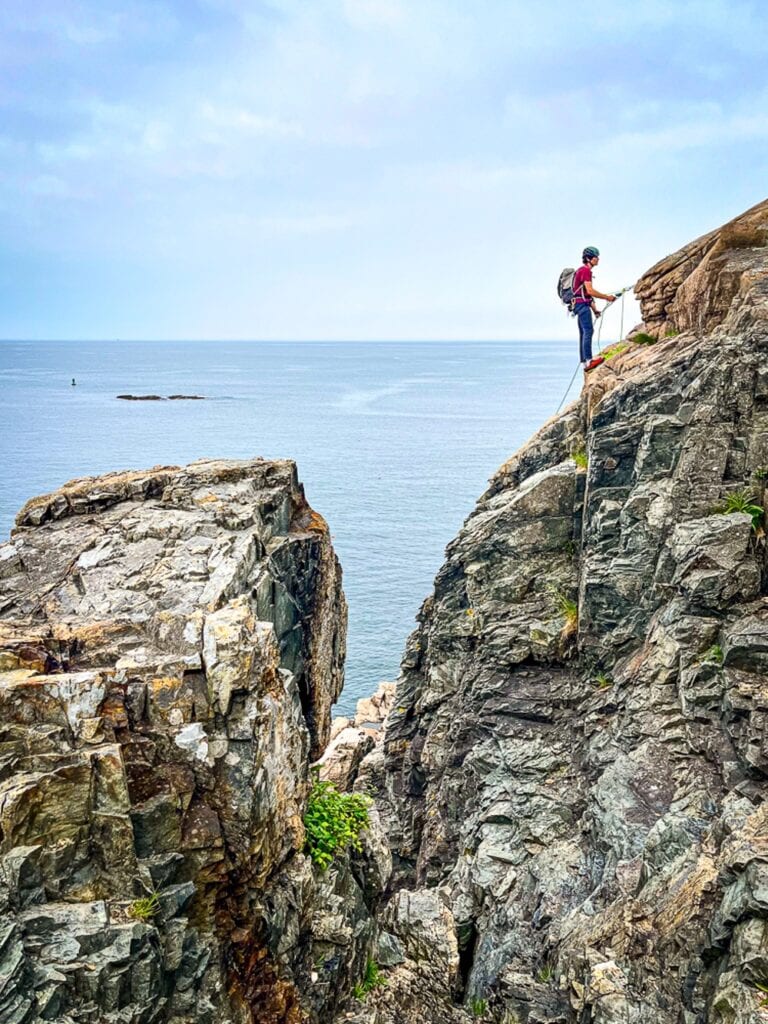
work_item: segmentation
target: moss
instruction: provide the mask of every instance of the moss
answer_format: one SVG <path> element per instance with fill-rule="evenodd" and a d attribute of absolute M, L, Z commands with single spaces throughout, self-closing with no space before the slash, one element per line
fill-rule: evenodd
<path fill-rule="evenodd" d="M 723 665 L 724 653 L 722 648 L 719 644 L 715 644 L 702 654 L 701 659 L 701 663 L 713 663 L 719 665 Z"/>
<path fill-rule="evenodd" d="M 625 352 L 629 347 L 629 343 L 622 341 L 610 346 L 603 351 L 603 355 L 606 360 L 609 360 Z"/>
<path fill-rule="evenodd" d="M 645 332 L 639 332 L 636 334 L 632 335 L 630 339 L 633 343 L 643 345 L 651 345 L 656 344 L 658 339 L 656 337 Z"/>

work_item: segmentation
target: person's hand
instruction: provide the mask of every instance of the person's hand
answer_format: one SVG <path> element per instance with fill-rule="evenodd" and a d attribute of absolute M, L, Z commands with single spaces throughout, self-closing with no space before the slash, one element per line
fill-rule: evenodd
<path fill-rule="evenodd" d="M 597 310 L 594 310 L 594 315 L 597 319 L 598 318 L 601 316 L 601 312 Z"/>
<path fill-rule="evenodd" d="M 618 297 L 619 296 L 613 295 L 609 298 L 609 303 L 611 303 L 615 302 Z"/>

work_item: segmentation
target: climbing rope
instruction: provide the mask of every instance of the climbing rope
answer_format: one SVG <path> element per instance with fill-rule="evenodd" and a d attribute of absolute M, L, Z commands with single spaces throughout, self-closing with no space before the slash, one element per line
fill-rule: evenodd
<path fill-rule="evenodd" d="M 625 296 L 627 292 L 632 290 L 632 285 L 614 293 L 621 298 L 621 309 L 619 341 L 623 340 L 624 306 Z M 602 353 L 601 342 L 601 333 L 604 314 L 614 303 L 610 303 L 604 307 L 598 319 L 598 324 L 596 337 L 598 353 Z M 581 362 L 579 362 L 560 403 L 555 414 L 556 415 L 560 412 L 571 389 L 575 379 L 581 366 Z"/>

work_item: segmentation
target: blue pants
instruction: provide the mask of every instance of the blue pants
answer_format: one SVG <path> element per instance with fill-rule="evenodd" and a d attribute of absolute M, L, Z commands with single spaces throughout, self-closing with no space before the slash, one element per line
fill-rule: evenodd
<path fill-rule="evenodd" d="M 589 362 L 592 358 L 592 341 L 594 325 L 592 312 L 589 304 L 585 303 L 578 303 L 575 307 L 579 330 L 580 358 L 581 362 Z"/>

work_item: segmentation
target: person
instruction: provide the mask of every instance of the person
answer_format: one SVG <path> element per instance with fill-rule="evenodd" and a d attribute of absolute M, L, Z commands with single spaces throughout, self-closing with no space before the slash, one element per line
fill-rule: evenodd
<path fill-rule="evenodd" d="M 594 299 L 602 299 L 611 304 L 616 299 L 615 295 L 602 293 L 594 288 L 593 281 L 593 270 L 599 262 L 600 256 L 599 250 L 593 246 L 588 246 L 582 252 L 582 265 L 576 272 L 573 279 L 574 311 L 578 321 L 580 350 L 580 359 L 585 372 L 589 372 L 604 361 L 603 357 L 592 358 L 592 341 L 594 326 L 593 315 L 599 317 L 600 313 L 595 306 Z"/>

